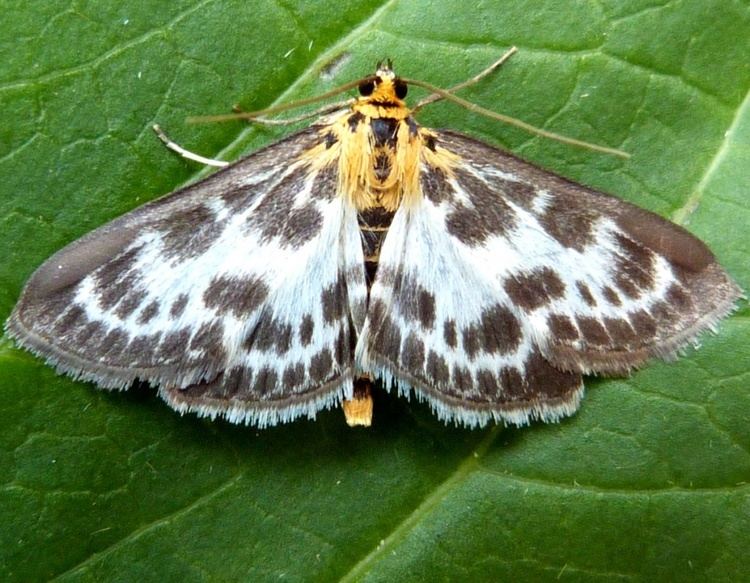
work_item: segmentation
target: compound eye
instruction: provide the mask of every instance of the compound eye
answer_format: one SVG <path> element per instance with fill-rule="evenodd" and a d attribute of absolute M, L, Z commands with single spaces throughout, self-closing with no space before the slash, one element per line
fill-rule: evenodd
<path fill-rule="evenodd" d="M 398 78 L 395 82 L 395 93 L 398 99 L 404 99 L 408 92 L 408 88 L 407 84 L 403 81 Z"/>
<path fill-rule="evenodd" d="M 358 88 L 360 95 L 365 96 L 370 96 L 373 92 L 375 88 L 375 84 L 374 80 L 367 80 L 360 83 Z"/>

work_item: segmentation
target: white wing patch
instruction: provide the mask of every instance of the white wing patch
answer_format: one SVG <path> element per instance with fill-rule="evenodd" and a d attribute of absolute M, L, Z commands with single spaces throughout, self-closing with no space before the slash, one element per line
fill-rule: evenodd
<path fill-rule="evenodd" d="M 351 348 L 354 342 L 352 309 L 363 318 L 366 293 L 361 246 L 351 246 L 359 237 L 356 215 L 336 193 L 336 171 L 332 168 L 315 171 L 301 161 L 280 167 L 279 156 L 293 161 L 317 139 L 317 132 L 307 131 L 268 148 L 194 186 L 139 209 L 94 232 L 53 256 L 32 278 L 8 325 L 12 335 L 64 372 L 109 388 L 127 388 L 136 378 L 158 386 L 161 395 L 176 409 L 264 426 L 314 413 L 351 395 L 353 376 Z"/>

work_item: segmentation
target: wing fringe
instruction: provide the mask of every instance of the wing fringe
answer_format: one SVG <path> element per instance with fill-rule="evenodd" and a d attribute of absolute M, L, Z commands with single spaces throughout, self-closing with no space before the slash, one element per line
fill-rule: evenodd
<path fill-rule="evenodd" d="M 528 401 L 521 405 L 514 403 L 493 403 L 479 404 L 475 407 L 467 406 L 467 401 L 451 397 L 426 386 L 404 371 L 391 372 L 392 364 L 380 363 L 369 368 L 388 390 L 395 389 L 398 395 L 410 399 L 413 392 L 419 402 L 427 402 L 433 412 L 441 421 L 468 428 L 482 428 L 491 422 L 522 427 L 537 421 L 556 423 L 576 412 L 584 395 L 583 381 L 563 399 L 552 399 L 548 398 Z"/>
<path fill-rule="evenodd" d="M 219 372 L 218 367 L 202 367 L 183 370 L 162 366 L 150 368 L 115 367 L 110 365 L 97 365 L 82 357 L 48 341 L 23 325 L 17 309 L 5 323 L 5 332 L 16 344 L 42 359 L 59 373 L 78 381 L 92 382 L 101 388 L 109 390 L 126 390 L 137 380 L 156 385 L 168 384 L 186 386 L 214 378 Z"/>
<path fill-rule="evenodd" d="M 745 297 L 740 287 L 727 277 L 722 268 L 714 262 L 706 268 L 706 287 L 711 286 L 713 306 L 708 312 L 704 312 L 703 308 L 696 310 L 697 318 L 687 326 L 667 337 L 656 337 L 648 344 L 641 348 L 630 348 L 619 350 L 609 349 L 605 351 L 581 350 L 569 345 L 555 344 L 540 347 L 545 358 L 556 367 L 564 370 L 578 372 L 589 375 L 626 376 L 633 370 L 646 365 L 650 360 L 657 358 L 667 361 L 675 361 L 691 345 L 698 348 L 700 336 L 708 331 L 716 333 L 718 323 L 738 309 L 738 300 Z M 693 295 L 696 300 L 704 300 L 706 290 L 694 290 Z"/>
<path fill-rule="evenodd" d="M 353 379 L 350 374 L 320 387 L 314 391 L 283 400 L 264 402 L 255 401 L 249 402 L 206 399 L 186 398 L 184 389 L 165 387 L 159 388 L 159 396 L 173 409 L 181 414 L 194 413 L 199 417 L 207 417 L 211 420 L 222 418 L 231 423 L 257 427 L 261 429 L 292 421 L 301 417 L 305 417 L 310 420 L 315 419 L 318 412 L 339 406 L 344 400 L 351 399 L 353 395 Z"/>

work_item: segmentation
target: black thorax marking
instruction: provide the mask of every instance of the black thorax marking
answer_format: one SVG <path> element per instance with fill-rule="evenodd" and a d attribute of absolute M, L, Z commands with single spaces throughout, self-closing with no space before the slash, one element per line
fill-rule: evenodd
<path fill-rule="evenodd" d="M 358 215 L 358 221 L 362 237 L 363 250 L 365 262 L 366 274 L 368 293 L 372 285 L 378 266 L 380 250 L 395 213 L 395 211 L 389 211 L 381 207 L 373 207 L 362 211 Z"/>
<path fill-rule="evenodd" d="M 372 118 L 371 123 L 372 132 L 375 139 L 375 148 L 381 148 L 386 147 L 394 151 L 397 146 L 397 136 L 400 120 L 392 118 Z"/>

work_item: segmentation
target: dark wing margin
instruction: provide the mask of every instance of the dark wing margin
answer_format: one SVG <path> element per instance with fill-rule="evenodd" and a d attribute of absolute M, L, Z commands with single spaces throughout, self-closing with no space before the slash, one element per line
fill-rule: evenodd
<path fill-rule="evenodd" d="M 358 240 L 357 222 L 336 192 L 336 167 L 314 169 L 301 155 L 320 142 L 319 129 L 309 128 L 254 153 L 199 182 L 143 206 L 80 238 L 49 258 L 29 279 L 5 327 L 10 337 L 71 377 L 92 381 L 104 388 L 124 389 L 137 379 L 158 387 L 160 395 L 175 409 L 262 426 L 293 419 L 333 405 L 351 393 L 353 329 L 350 312 L 352 298 L 366 295 L 361 255 L 350 249 L 349 239 Z"/>

